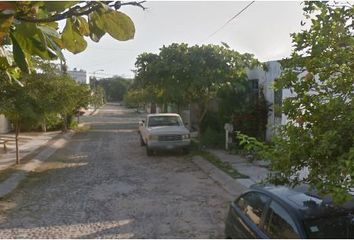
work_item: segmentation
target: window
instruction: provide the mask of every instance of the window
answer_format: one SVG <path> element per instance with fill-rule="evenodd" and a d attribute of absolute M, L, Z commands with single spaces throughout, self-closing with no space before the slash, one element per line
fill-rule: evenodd
<path fill-rule="evenodd" d="M 274 202 L 273 201 L 270 205 L 265 222 L 264 227 L 265 231 L 269 236 L 270 238 L 285 239 L 290 239 L 299 238 L 299 234 L 297 230 L 295 222 L 292 220 L 291 216 L 287 213 L 285 209 L 283 208 L 278 204 Z"/>
<path fill-rule="evenodd" d="M 257 79 L 250 79 L 249 82 L 252 92 L 254 92 L 258 93 L 259 89 L 259 80 Z"/>
<path fill-rule="evenodd" d="M 258 226 L 261 224 L 262 215 L 269 199 L 270 198 L 265 195 L 260 193 L 255 192 L 251 192 L 244 195 L 238 199 L 237 203 L 236 203 L 249 219 Z"/>
<path fill-rule="evenodd" d="M 257 79 L 250 79 L 249 82 L 249 88 L 250 90 L 248 94 L 249 96 L 249 100 L 250 100 L 252 104 L 256 104 L 258 100 L 259 96 L 259 80 Z"/>
<path fill-rule="evenodd" d="M 182 124 L 182 120 L 177 116 L 155 116 L 149 118 L 149 127 L 164 126 L 181 126 Z"/>

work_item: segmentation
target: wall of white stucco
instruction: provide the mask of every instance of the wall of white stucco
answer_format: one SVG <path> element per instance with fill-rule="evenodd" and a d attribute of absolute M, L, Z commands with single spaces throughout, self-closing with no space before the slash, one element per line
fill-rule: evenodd
<path fill-rule="evenodd" d="M 5 116 L 0 114 L 0 133 L 6 133 L 10 131 L 10 125 L 8 121 L 5 117 Z"/>
<path fill-rule="evenodd" d="M 274 134 L 274 126 L 277 121 L 276 120 L 274 114 L 274 105 L 273 107 L 274 99 L 274 87 L 273 89 L 274 80 L 280 76 L 281 74 L 281 66 L 279 62 L 275 61 L 270 61 L 265 63 L 267 68 L 267 71 L 263 70 L 264 69 L 260 67 L 252 69 L 247 72 L 248 79 L 258 79 L 259 87 L 263 89 L 263 93 L 266 99 L 266 101 L 273 105 L 270 107 L 272 111 L 269 112 L 267 129 L 266 132 L 266 139 L 269 141 Z"/>

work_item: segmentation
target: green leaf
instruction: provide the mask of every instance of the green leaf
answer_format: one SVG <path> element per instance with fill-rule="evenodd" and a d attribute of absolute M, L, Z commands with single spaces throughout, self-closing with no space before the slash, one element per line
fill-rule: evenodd
<path fill-rule="evenodd" d="M 50 22 L 52 23 L 48 23 L 41 25 L 39 25 L 38 28 L 42 31 L 43 37 L 44 42 L 46 42 L 48 47 L 54 51 L 55 53 L 60 59 L 64 60 L 64 57 L 62 53 L 62 48 L 64 48 L 64 47 L 61 40 L 61 35 L 57 32 L 58 26 L 59 25 L 55 22 Z"/>
<path fill-rule="evenodd" d="M 63 54 L 62 53 L 62 49 L 58 43 L 57 45 L 57 41 L 61 42 L 61 39 L 53 38 L 53 39 L 49 37 L 47 38 L 47 42 L 51 49 L 53 49 L 58 57 L 62 60 L 65 60 L 65 58 Z"/>
<path fill-rule="evenodd" d="M 102 21 L 101 20 L 100 15 L 96 12 L 92 12 L 88 17 L 88 21 L 90 34 L 90 38 L 95 42 L 99 42 L 100 39 L 104 36 L 106 32 L 102 29 L 104 29 L 104 25 Z"/>
<path fill-rule="evenodd" d="M 85 50 L 87 46 L 87 42 L 85 41 L 83 37 L 74 26 L 73 24 L 74 24 L 72 19 L 67 19 L 67 21 L 64 29 L 62 34 L 62 38 L 61 39 L 65 48 L 71 52 L 75 54 L 79 53 Z"/>
<path fill-rule="evenodd" d="M 77 21 L 79 24 L 78 29 L 81 34 L 81 35 L 88 36 L 90 35 L 90 31 L 89 26 L 87 20 L 83 17 L 77 17 Z"/>
<path fill-rule="evenodd" d="M 61 37 L 59 33 L 58 34 L 57 30 L 51 27 L 43 25 L 39 25 L 41 26 L 38 26 L 38 30 L 39 29 L 44 33 L 50 36 L 54 37 L 59 38 Z"/>
<path fill-rule="evenodd" d="M 48 1 L 47 3 L 46 1 L 44 7 L 47 11 L 52 12 L 61 12 L 75 5 L 79 1 Z"/>
<path fill-rule="evenodd" d="M 114 38 L 120 41 L 124 41 L 129 40 L 134 38 L 135 32 L 135 27 L 133 22 L 130 18 L 130 17 L 123 13 L 119 11 L 115 11 L 109 9 L 109 10 L 102 13 L 102 11 L 100 17 L 103 22 L 104 28 L 104 29 L 108 33 Z"/>
<path fill-rule="evenodd" d="M 11 39 L 13 44 L 13 53 L 14 59 L 17 65 L 21 70 L 22 71 L 26 73 L 30 73 L 29 64 L 30 58 L 29 60 L 19 44 L 16 38 L 13 34 L 10 34 Z"/>
<path fill-rule="evenodd" d="M 23 52 L 27 53 L 30 55 L 36 55 L 44 59 L 52 60 L 57 58 L 57 57 L 47 46 L 45 41 L 43 41 L 43 35 L 42 31 L 38 28 L 37 28 L 36 24 L 30 23 L 20 23 L 16 28 L 14 32 L 13 30 L 13 35 L 16 39 L 18 44 L 21 48 Z"/>

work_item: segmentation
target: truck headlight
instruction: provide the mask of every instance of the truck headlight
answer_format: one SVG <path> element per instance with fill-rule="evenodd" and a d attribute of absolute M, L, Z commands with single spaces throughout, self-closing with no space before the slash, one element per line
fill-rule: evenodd
<path fill-rule="evenodd" d="M 190 134 L 186 134 L 182 135 L 182 140 L 189 139 L 190 139 Z"/>
<path fill-rule="evenodd" d="M 156 140 L 154 141 L 158 140 L 158 136 L 156 135 L 149 135 L 149 140 Z"/>

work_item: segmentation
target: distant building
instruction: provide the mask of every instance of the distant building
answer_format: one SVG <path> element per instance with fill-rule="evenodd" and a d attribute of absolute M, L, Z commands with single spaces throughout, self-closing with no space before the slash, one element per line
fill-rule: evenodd
<path fill-rule="evenodd" d="M 84 84 L 89 84 L 89 77 L 88 73 L 84 70 L 80 69 L 81 70 L 78 70 L 75 68 L 71 71 L 68 70 L 67 72 L 77 83 Z"/>

